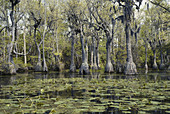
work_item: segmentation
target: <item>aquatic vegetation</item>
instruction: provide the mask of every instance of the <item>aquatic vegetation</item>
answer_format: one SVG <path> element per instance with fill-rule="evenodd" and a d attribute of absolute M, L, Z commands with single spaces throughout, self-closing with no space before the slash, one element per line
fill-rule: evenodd
<path fill-rule="evenodd" d="M 117 77 L 113 76 L 109 76 L 110 78 L 106 76 L 102 75 L 96 79 L 96 76 L 80 76 L 78 75 L 74 78 L 70 78 L 62 76 L 57 78 L 43 78 L 32 78 L 32 76 L 25 77 L 21 77 L 15 80 L 11 84 L 5 85 L 1 85 L 0 92 L 0 112 L 3 113 L 17 113 L 15 114 L 24 113 L 71 113 L 94 112 L 115 112 L 128 113 L 137 112 L 140 114 L 151 112 L 157 110 L 157 111 L 161 110 L 165 113 L 169 113 L 170 105 L 170 81 L 161 79 L 161 77 L 158 79 L 149 79 L 148 80 L 149 76 L 146 77 L 141 75 L 132 77 L 128 76 L 121 78 L 121 76 Z"/>

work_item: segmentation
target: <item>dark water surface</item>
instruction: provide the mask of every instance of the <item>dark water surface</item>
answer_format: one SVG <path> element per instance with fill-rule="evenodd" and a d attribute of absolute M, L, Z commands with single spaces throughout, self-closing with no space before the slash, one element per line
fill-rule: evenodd
<path fill-rule="evenodd" d="M 0 76 L 0 114 L 7 113 L 11 114 L 12 113 L 16 114 L 25 113 L 46 113 L 44 114 L 53 113 L 62 113 L 77 114 L 81 113 L 88 114 L 101 114 L 105 113 L 114 114 L 122 114 L 126 113 L 139 114 L 151 113 L 152 114 L 166 114 L 170 113 L 170 73 L 149 73 L 146 75 L 141 74 L 133 76 L 127 76 L 120 74 L 107 74 L 93 73 L 90 75 L 79 75 L 76 73 L 72 74 L 66 73 L 56 73 L 56 72 L 45 74 L 31 72 L 33 73 L 19 74 L 10 76 L 6 75 L 4 76 Z"/>

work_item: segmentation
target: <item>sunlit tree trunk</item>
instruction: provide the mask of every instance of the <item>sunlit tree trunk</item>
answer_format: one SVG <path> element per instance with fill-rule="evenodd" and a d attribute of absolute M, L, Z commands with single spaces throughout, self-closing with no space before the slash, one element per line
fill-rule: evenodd
<path fill-rule="evenodd" d="M 132 9 L 131 5 L 127 0 L 125 3 L 125 7 L 126 6 L 124 10 L 125 16 L 125 27 L 126 41 L 127 58 L 124 72 L 126 74 L 137 74 L 137 71 L 135 63 L 134 64 L 131 50 L 131 39 L 129 34 L 130 30 L 129 32 L 130 28 L 130 24 Z"/>

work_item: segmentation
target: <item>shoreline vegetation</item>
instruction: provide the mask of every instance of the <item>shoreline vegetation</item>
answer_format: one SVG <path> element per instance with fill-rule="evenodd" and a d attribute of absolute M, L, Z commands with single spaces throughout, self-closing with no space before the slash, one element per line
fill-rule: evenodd
<path fill-rule="evenodd" d="M 0 0 L 0 74 L 10 74 L 12 75 L 21 72 L 26 72 L 30 70 L 37 72 L 62 71 L 69 69 L 70 72 L 74 72 L 78 69 L 79 74 L 86 75 L 90 74 L 90 72 L 102 69 L 106 73 L 119 73 L 129 75 L 134 75 L 139 73 L 138 69 L 142 68 L 145 69 L 145 74 L 147 74 L 150 69 L 157 71 L 161 70 L 167 72 L 170 70 L 170 46 L 169 33 L 170 25 L 169 18 L 170 20 L 169 10 L 170 4 L 165 0 L 150 0 L 146 1 L 142 0 L 92 0 L 33 0 Z"/>

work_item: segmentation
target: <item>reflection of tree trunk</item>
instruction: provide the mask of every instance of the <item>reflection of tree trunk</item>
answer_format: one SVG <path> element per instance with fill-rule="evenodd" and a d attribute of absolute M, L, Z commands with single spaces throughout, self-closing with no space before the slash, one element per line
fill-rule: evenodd
<path fill-rule="evenodd" d="M 111 62 L 110 55 L 111 47 L 111 43 L 110 38 L 107 38 L 106 48 L 107 52 L 106 57 L 106 61 L 105 72 L 109 73 L 112 72 L 113 72 L 113 66 Z M 107 37 L 110 37 L 108 34 Z"/>
<path fill-rule="evenodd" d="M 76 70 L 76 69 L 74 61 L 74 53 L 75 55 L 74 44 L 75 43 L 74 32 L 72 35 L 72 43 L 71 47 L 72 45 L 71 52 L 71 59 L 70 72 L 75 72 Z"/>

